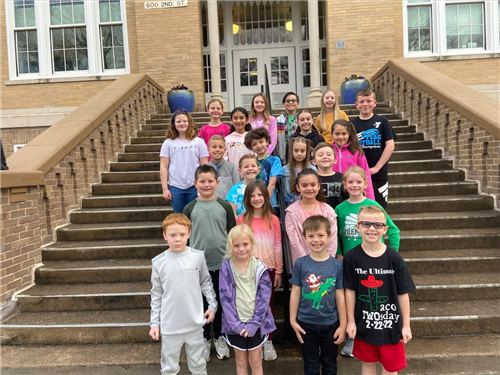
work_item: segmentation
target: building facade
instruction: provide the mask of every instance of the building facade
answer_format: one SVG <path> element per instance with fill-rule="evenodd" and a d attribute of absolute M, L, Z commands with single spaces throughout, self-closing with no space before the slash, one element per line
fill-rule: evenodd
<path fill-rule="evenodd" d="M 174 85 L 184 84 L 195 92 L 196 110 L 203 110 L 205 102 L 212 96 L 224 98 L 227 111 L 237 106 L 249 106 L 250 99 L 265 84 L 266 68 L 273 107 L 280 107 L 283 94 L 289 91 L 298 92 L 303 106 L 317 103 L 318 96 L 328 87 L 338 92 L 343 78 L 355 74 L 371 77 L 389 59 L 399 57 L 416 58 L 468 85 L 500 85 L 500 2 L 489 0 L 329 1 L 204 1 L 182 0 L 175 1 L 74 0 L 6 0 L 0 7 L 0 57 L 2 138 L 7 156 L 14 152 L 14 145 L 25 143 L 70 111 L 100 91 L 119 76 L 131 73 L 147 73 L 167 90 Z"/>

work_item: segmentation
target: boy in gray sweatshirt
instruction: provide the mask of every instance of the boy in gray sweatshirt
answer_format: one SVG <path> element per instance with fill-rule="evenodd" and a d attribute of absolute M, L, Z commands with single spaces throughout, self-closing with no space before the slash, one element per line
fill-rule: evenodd
<path fill-rule="evenodd" d="M 219 183 L 215 191 L 215 195 L 225 200 L 231 188 L 235 185 L 240 182 L 240 177 L 237 166 L 224 159 L 226 152 L 226 143 L 224 138 L 219 135 L 215 135 L 210 138 L 208 145 L 208 149 L 211 159 L 208 164 L 214 167 L 217 171 Z"/>
<path fill-rule="evenodd" d="M 202 356 L 203 348 L 203 326 L 214 319 L 217 308 L 216 296 L 203 252 L 188 247 L 187 242 L 191 233 L 191 221 L 184 215 L 179 213 L 169 214 L 163 222 L 163 235 L 170 248 L 152 259 L 150 336 L 155 340 L 162 339 L 161 358 L 161 374 L 177 373 L 180 369 L 179 360 L 181 349 L 185 343 L 188 367 L 192 374 L 207 375 L 206 362 Z M 203 306 L 202 293 L 208 302 L 208 309 L 204 311 Z"/>

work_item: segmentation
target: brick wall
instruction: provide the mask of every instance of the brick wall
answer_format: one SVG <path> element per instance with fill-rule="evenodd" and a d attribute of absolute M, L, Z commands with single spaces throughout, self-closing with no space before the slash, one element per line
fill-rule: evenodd
<path fill-rule="evenodd" d="M 131 73 L 146 73 L 166 89 L 178 84 L 183 83 L 195 92 L 196 108 L 204 109 L 204 89 L 201 38 L 201 15 L 199 1 L 189 1 L 189 7 L 145 10 L 143 1 L 126 1 Z M 20 85 L 6 85 L 4 81 L 9 80 L 9 70 L 7 62 L 6 32 L 0 32 L 0 55 L 2 59 L 0 70 L 0 109 L 40 108 L 45 106 L 60 107 L 79 106 L 114 81 L 109 80 L 66 82 Z M 5 15 L 5 3 L 0 5 L 0 30 L 6 30 Z M 176 20 L 174 26 L 171 20 Z"/>
<path fill-rule="evenodd" d="M 17 170 L 29 169 L 30 165 L 22 161 L 32 159 L 36 162 L 37 156 L 49 161 L 58 155 L 47 155 L 39 156 L 38 150 L 60 150 L 60 143 L 56 142 L 52 145 L 39 142 L 39 146 L 28 146 L 14 155 L 10 171 L 1 171 L 2 185 L 0 201 L 2 222 L 0 243 L 2 250 L 0 257 L 0 304 L 10 299 L 14 293 L 32 284 L 32 270 L 34 265 L 41 262 L 41 246 L 55 240 L 53 234 L 56 227 L 67 223 L 68 210 L 79 208 L 79 197 L 90 194 L 92 183 L 98 182 L 100 172 L 107 169 L 108 161 L 114 161 L 116 153 L 122 150 L 123 146 L 138 129 L 140 124 L 152 113 L 161 113 L 163 109 L 163 93 L 148 80 L 135 90 L 123 101 L 110 103 L 117 108 L 106 118 L 94 126 L 88 118 L 79 120 L 77 112 L 82 116 L 86 111 L 78 110 L 61 120 L 83 125 L 89 124 L 95 129 L 75 146 L 63 145 L 71 148 L 62 159 L 50 168 L 43 179 L 43 173 L 34 171 L 31 174 L 40 174 L 44 183 L 36 186 L 29 182 L 11 187 L 8 181 Z M 95 108 L 96 115 L 103 112 L 102 108 Z M 87 112 L 98 106 L 92 103 Z M 122 87 L 123 93 L 127 90 Z"/>
<path fill-rule="evenodd" d="M 440 61 L 424 62 L 424 64 L 466 85 L 482 85 L 496 83 L 500 83 L 500 58 L 488 58 L 486 59 L 476 59 Z"/>
<path fill-rule="evenodd" d="M 467 178 L 478 181 L 482 192 L 494 195 L 498 206 L 500 195 L 500 119 L 498 103 L 491 99 L 484 100 L 481 94 L 455 81 L 421 70 L 414 72 L 407 62 L 403 61 L 395 69 L 388 67 L 381 70 L 372 84 L 376 91 L 377 99 L 381 101 L 390 101 L 405 118 L 409 119 L 411 124 L 417 125 L 417 129 L 424 132 L 427 139 L 433 140 L 434 147 L 443 149 L 444 156 L 453 158 L 455 167 L 465 169 Z M 427 88 L 414 82 L 420 80 L 412 77 L 413 72 L 419 78 L 428 77 L 426 84 Z M 408 70 L 406 75 L 401 73 L 405 64 Z M 418 62 L 411 63 L 418 68 Z M 445 101 L 443 95 L 449 96 Z"/>
<path fill-rule="evenodd" d="M 1 137 L 2 145 L 6 159 L 14 153 L 14 144 L 26 144 L 48 128 L 26 128 L 20 129 L 14 128 L 16 129 L 2 129 L 1 133 Z"/>
<path fill-rule="evenodd" d="M 353 74 L 358 74 L 369 78 L 386 63 L 389 59 L 403 56 L 403 42 L 402 5 L 400 1 L 347 1 L 326 1 L 326 26 L 328 38 L 327 53 L 328 75 L 328 87 L 333 89 L 340 97 L 340 85 L 345 78 Z M 343 40 L 346 44 L 346 49 L 336 49 L 337 40 Z"/>

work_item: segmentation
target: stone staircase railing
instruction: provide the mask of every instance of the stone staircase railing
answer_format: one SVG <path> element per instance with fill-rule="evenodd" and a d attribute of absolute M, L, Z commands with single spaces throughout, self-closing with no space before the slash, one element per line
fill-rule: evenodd
<path fill-rule="evenodd" d="M 135 136 L 140 124 L 151 114 L 164 113 L 164 89 L 145 74 L 130 74 L 120 78 L 29 143 L 16 153 L 7 159 L 10 170 L 1 172 L 1 252 L 0 304 L 7 301 L 17 292 L 32 284 L 34 266 L 41 262 L 41 247 L 53 241 L 54 228 L 67 223 L 67 215 L 70 210 L 78 208 L 81 197 L 90 194 L 92 183 L 99 182 L 99 173 L 107 169 L 108 162 L 116 160 L 116 153 L 123 150 L 123 145 L 128 143 L 130 137 Z M 68 92 L 67 95 L 78 95 L 78 92 Z"/>
<path fill-rule="evenodd" d="M 411 124 L 417 125 L 417 129 L 425 133 L 427 139 L 432 139 L 434 148 L 442 148 L 444 156 L 453 158 L 455 167 L 466 170 L 466 178 L 478 181 L 482 192 L 493 195 L 496 199 L 496 208 L 500 197 L 500 107 L 498 102 L 415 60 L 409 59 L 392 59 L 371 78 L 372 86 L 376 91 L 378 101 L 391 100 L 393 104 Z"/>

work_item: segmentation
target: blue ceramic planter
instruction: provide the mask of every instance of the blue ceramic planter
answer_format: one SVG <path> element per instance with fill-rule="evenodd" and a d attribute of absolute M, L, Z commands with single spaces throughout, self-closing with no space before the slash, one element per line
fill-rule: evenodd
<path fill-rule="evenodd" d="M 354 104 L 356 100 L 356 95 L 361 89 L 370 87 L 369 81 L 365 79 L 357 79 L 353 80 L 345 81 L 341 84 L 341 96 L 344 104 Z"/>
<path fill-rule="evenodd" d="M 172 113 L 179 109 L 184 109 L 191 113 L 193 112 L 195 103 L 194 92 L 191 90 L 172 90 L 167 93 L 167 101 L 170 109 Z"/>

